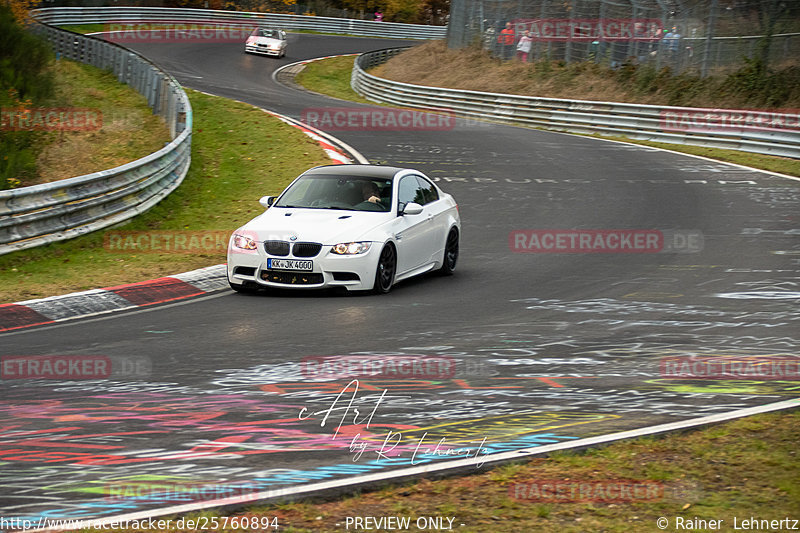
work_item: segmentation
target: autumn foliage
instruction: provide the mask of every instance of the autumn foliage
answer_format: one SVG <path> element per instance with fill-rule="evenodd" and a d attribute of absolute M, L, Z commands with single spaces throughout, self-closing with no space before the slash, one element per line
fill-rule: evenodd
<path fill-rule="evenodd" d="M 5 4 L 7 5 L 16 20 L 24 23 L 30 21 L 30 10 L 34 8 L 38 2 L 34 0 L 0 0 L 0 5 Z"/>
<path fill-rule="evenodd" d="M 11 110 L 24 110 L 36 105 L 50 96 L 52 92 L 51 53 L 48 45 L 25 30 L 14 14 L 14 10 L 25 9 L 19 4 L 13 7 L 7 3 L 0 3 L 0 108 Z M 0 189 L 17 186 L 21 179 L 35 171 L 35 153 L 33 146 L 39 134 L 35 132 L 9 132 L 0 127 Z M 20 16 L 22 21 L 27 14 L 26 10 Z"/>

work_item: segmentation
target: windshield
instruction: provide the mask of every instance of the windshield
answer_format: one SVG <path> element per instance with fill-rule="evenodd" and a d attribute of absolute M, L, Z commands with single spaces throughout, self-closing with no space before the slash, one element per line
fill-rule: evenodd
<path fill-rule="evenodd" d="M 364 211 L 386 212 L 390 210 L 392 199 L 392 180 L 380 178 L 335 176 L 318 174 L 299 178 L 283 194 L 273 207 L 291 207 Z"/>
<path fill-rule="evenodd" d="M 267 29 L 260 29 L 256 30 L 256 34 L 261 37 L 273 38 L 274 39 L 282 39 L 281 32 L 277 30 Z"/>

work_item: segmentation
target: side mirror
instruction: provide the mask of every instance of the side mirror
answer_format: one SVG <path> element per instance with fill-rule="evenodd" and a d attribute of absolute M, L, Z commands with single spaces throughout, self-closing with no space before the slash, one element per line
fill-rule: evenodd
<path fill-rule="evenodd" d="M 267 208 L 271 207 L 277 198 L 278 197 L 272 196 L 263 196 L 259 201 L 260 205 L 261 205 L 265 208 Z"/>
<path fill-rule="evenodd" d="M 405 206 L 400 215 L 417 215 L 423 212 L 423 208 L 421 205 L 414 202 L 408 202 Z"/>

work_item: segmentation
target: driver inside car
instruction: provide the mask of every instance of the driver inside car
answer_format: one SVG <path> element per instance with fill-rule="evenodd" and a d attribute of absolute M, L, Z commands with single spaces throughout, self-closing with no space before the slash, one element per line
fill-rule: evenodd
<path fill-rule="evenodd" d="M 370 181 L 365 181 L 362 185 L 362 191 L 363 201 L 366 201 L 374 203 L 380 203 L 380 192 L 378 186 L 374 182 Z"/>

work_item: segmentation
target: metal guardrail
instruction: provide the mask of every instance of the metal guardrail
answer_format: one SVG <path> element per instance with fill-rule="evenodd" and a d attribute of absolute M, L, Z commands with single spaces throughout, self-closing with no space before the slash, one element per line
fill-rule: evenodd
<path fill-rule="evenodd" d="M 800 115 L 765 112 L 672 107 L 593 101 L 554 99 L 422 86 L 388 80 L 366 73 L 366 69 L 379 65 L 405 49 L 397 48 L 364 53 L 356 58 L 350 84 L 356 92 L 373 101 L 405 107 L 445 111 L 459 116 L 476 117 L 506 123 L 529 125 L 546 129 L 581 133 L 624 136 L 633 139 L 649 140 L 668 143 L 689 144 L 795 158 L 800 158 Z"/>
<path fill-rule="evenodd" d="M 163 117 L 169 127 L 172 141 L 162 149 L 141 159 L 112 169 L 49 183 L 16 189 L 0 191 L 0 255 L 74 237 L 119 223 L 145 211 L 163 199 L 181 183 L 189 168 L 191 157 L 192 110 L 187 96 L 178 82 L 168 74 L 140 55 L 123 47 L 91 37 L 80 35 L 35 22 L 33 30 L 50 41 L 58 57 L 63 57 L 113 71 L 119 81 L 129 85 L 145 96 L 154 113 Z"/>
<path fill-rule="evenodd" d="M 376 37 L 410 39 L 445 39 L 446 27 L 325 17 L 268 13 L 175 8 L 112 7 L 104 8 L 77 7 L 42 8 L 36 11 L 37 20 L 55 25 L 84 24 L 96 23 L 114 25 L 111 29 L 122 30 L 118 25 L 164 22 L 176 23 L 225 24 L 254 26 L 265 25 L 280 27 L 284 29 L 307 30 L 328 33 Z"/>

